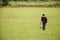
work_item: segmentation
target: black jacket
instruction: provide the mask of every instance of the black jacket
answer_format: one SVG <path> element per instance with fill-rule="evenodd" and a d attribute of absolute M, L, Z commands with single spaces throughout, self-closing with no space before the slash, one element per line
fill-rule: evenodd
<path fill-rule="evenodd" d="M 43 16 L 42 18 L 41 16 L 41 20 L 43 23 L 47 23 L 47 17 Z"/>

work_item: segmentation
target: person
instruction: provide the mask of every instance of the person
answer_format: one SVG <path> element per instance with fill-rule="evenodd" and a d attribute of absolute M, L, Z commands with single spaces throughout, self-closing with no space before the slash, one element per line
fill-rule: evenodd
<path fill-rule="evenodd" d="M 45 14 L 42 14 L 41 20 L 43 28 L 42 26 L 42 29 L 45 30 L 45 27 L 47 23 L 47 16 L 46 18 Z"/>

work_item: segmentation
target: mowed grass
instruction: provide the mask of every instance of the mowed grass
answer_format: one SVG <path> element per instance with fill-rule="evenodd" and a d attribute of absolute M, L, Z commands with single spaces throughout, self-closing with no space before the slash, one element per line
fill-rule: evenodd
<path fill-rule="evenodd" d="M 30 7 L 32 8 L 27 7 L 29 8 L 23 7 L 25 8 L 0 8 L 0 40 L 60 40 L 60 8 L 34 8 Z M 46 30 L 44 32 L 41 27 L 43 26 L 39 25 L 40 24 L 40 20 L 41 16 L 44 12 L 48 18 L 48 22 L 46 26 Z"/>

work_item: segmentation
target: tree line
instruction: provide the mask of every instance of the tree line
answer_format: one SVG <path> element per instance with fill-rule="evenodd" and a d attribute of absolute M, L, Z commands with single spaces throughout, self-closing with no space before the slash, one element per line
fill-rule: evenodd
<path fill-rule="evenodd" d="M 60 0 L 0 0 L 0 2 L 3 2 L 3 6 L 9 5 L 8 4 L 8 2 L 11 1 L 16 1 L 14 2 L 23 1 L 27 1 L 25 2 L 30 1 L 60 1 Z"/>

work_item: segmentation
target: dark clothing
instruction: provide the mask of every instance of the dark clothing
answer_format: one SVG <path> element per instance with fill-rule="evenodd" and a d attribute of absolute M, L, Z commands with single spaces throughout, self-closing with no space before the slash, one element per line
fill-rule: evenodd
<path fill-rule="evenodd" d="M 45 30 L 46 23 L 42 23 L 43 27 L 43 30 Z"/>
<path fill-rule="evenodd" d="M 43 30 L 45 30 L 46 22 L 47 24 L 47 17 L 43 16 L 41 19 L 43 27 Z"/>
<path fill-rule="evenodd" d="M 42 17 L 41 20 L 43 23 L 47 23 L 47 17 Z"/>

